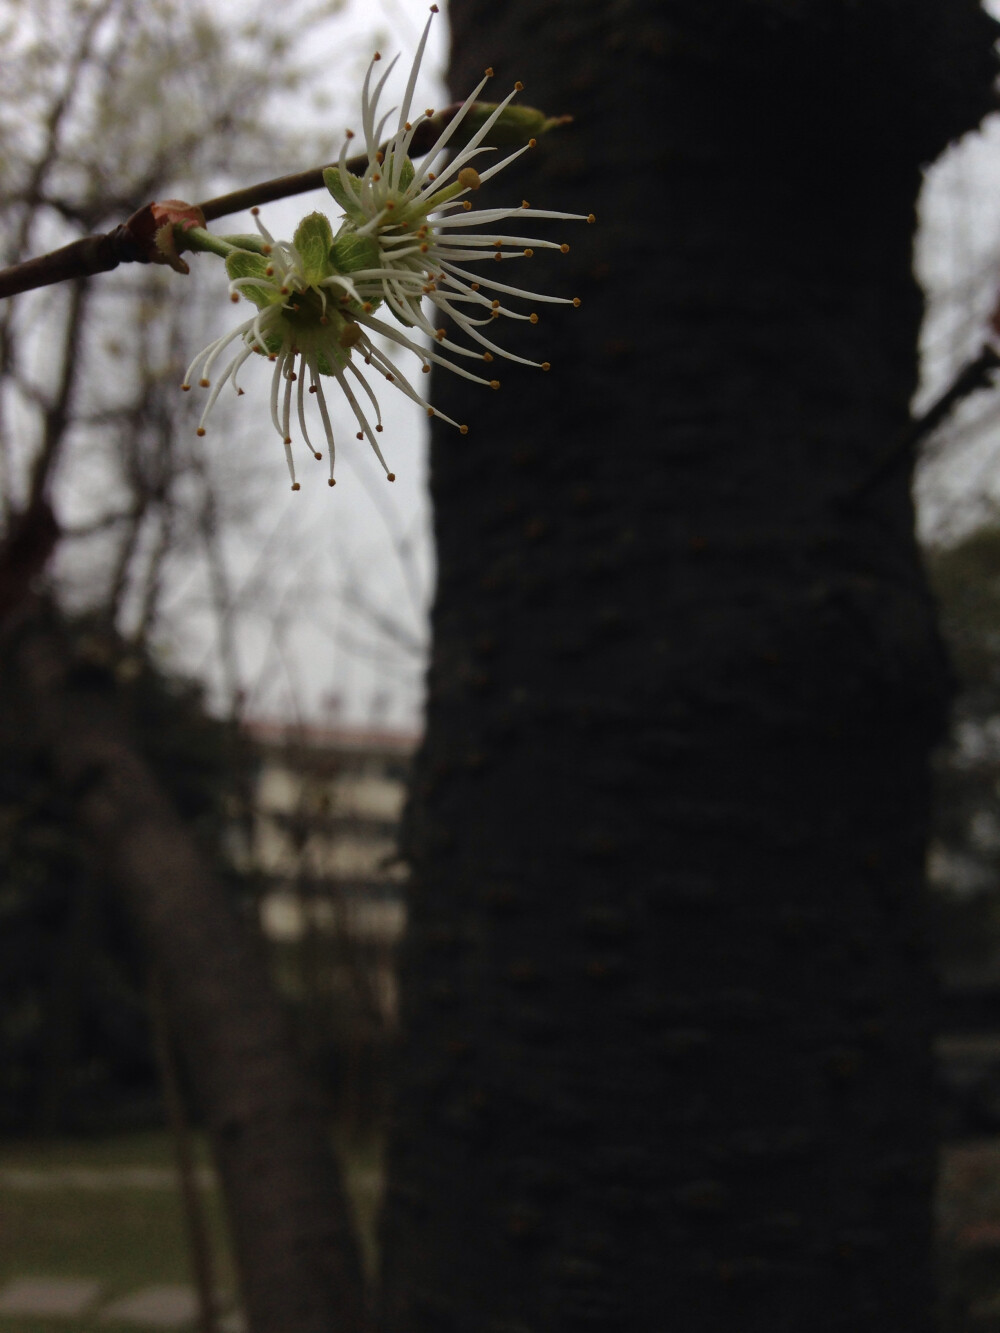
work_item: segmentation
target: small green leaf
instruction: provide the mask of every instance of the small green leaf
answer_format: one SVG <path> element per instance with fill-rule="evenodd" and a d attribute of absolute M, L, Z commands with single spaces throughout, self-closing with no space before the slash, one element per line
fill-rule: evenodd
<path fill-rule="evenodd" d="M 231 280 L 267 277 L 268 260 L 264 256 L 241 250 L 228 255 L 225 262 L 227 272 Z M 277 291 L 271 288 L 248 284 L 240 287 L 240 294 L 253 302 L 260 310 L 282 299 Z"/>
<path fill-rule="evenodd" d="M 415 177 L 415 170 L 412 162 L 409 158 L 405 157 L 400 168 L 399 180 L 396 184 L 395 189 L 405 192 Z M 383 171 L 387 178 L 391 181 L 394 159 L 394 155 L 390 155 L 383 167 Z"/>
<path fill-rule="evenodd" d="M 344 209 L 345 213 L 357 222 L 365 221 L 365 216 L 351 187 L 343 182 L 339 168 L 329 167 L 323 171 L 324 184 L 337 203 Z"/>
<path fill-rule="evenodd" d="M 347 275 L 363 270 L 382 267 L 380 252 L 377 242 L 371 236 L 360 236 L 352 229 L 345 227 L 337 237 L 329 253 L 330 260 L 340 273 Z"/>
<path fill-rule="evenodd" d="M 293 244 L 301 259 L 303 277 L 309 286 L 315 286 L 331 274 L 329 256 L 333 240 L 332 229 L 327 216 L 315 211 L 302 220 L 297 227 L 293 240 Z"/>

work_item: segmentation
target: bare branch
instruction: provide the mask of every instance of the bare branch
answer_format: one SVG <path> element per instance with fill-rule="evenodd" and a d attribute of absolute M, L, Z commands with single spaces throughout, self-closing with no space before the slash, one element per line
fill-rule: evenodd
<path fill-rule="evenodd" d="M 0 299 L 69 279 L 110 271 L 125 262 L 155 262 L 157 255 L 145 225 L 151 205 L 146 205 L 125 222 L 106 234 L 87 236 L 58 250 L 0 271 Z M 277 178 L 214 198 L 198 205 L 207 222 L 249 208 L 323 187 L 325 165 L 307 171 Z M 411 157 L 423 156 L 430 150 L 461 105 L 453 104 L 417 126 L 410 148 Z M 347 169 L 353 174 L 362 173 L 367 163 L 367 156 L 357 155 L 346 162 Z"/>

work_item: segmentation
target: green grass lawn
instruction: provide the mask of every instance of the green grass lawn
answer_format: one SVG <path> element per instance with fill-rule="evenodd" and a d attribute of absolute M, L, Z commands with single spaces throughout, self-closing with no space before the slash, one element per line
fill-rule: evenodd
<path fill-rule="evenodd" d="M 5 1171 L 31 1172 L 32 1185 L 0 1185 L 0 1287 L 15 1278 L 42 1277 L 92 1279 L 100 1282 L 102 1304 L 152 1285 L 192 1285 L 187 1236 L 178 1189 L 172 1179 L 168 1188 L 130 1185 L 114 1181 L 114 1173 L 124 1168 L 155 1168 L 172 1173 L 174 1156 L 166 1132 L 154 1132 L 101 1138 L 0 1144 L 0 1182 Z M 358 1219 L 367 1262 L 374 1262 L 374 1221 L 378 1203 L 379 1151 L 374 1138 L 361 1144 L 337 1139 L 347 1185 Z M 66 1317 L 38 1319 L 0 1315 L 0 1333 L 110 1333 L 140 1333 L 138 1326 Z M 211 1234 L 217 1286 L 224 1294 L 236 1292 L 219 1190 L 211 1185 L 201 1190 Z M 59 1182 L 59 1171 L 76 1168 L 112 1172 L 110 1187 L 101 1189 Z M 198 1144 L 199 1165 L 208 1165 L 207 1150 Z"/>
<path fill-rule="evenodd" d="M 155 1188 L 115 1183 L 110 1188 L 96 1189 L 57 1183 L 59 1170 L 78 1168 L 115 1172 L 124 1168 L 173 1169 L 172 1147 L 165 1132 L 98 1138 L 0 1144 L 0 1182 L 6 1170 L 31 1172 L 38 1183 L 50 1172 L 49 1182 L 16 1188 L 0 1183 L 0 1287 L 15 1278 L 46 1277 L 98 1280 L 104 1303 L 152 1285 L 192 1285 L 187 1238 L 177 1186 Z M 1000 1333 L 1000 1139 L 946 1150 L 940 1182 L 938 1222 L 944 1258 L 943 1288 L 957 1308 L 944 1322 L 946 1333 Z M 375 1263 L 374 1229 L 381 1174 L 380 1146 L 374 1135 L 361 1142 L 336 1137 L 369 1268 Z M 97 1316 L 88 1319 L 0 1317 L 0 1333 L 150 1333 L 149 1326 L 101 1322 Z M 201 1190 L 212 1238 L 217 1285 L 224 1294 L 236 1292 L 219 1192 L 211 1186 Z M 979 1306 L 979 1317 L 969 1320 L 958 1311 L 970 1303 Z M 205 1146 L 197 1145 L 200 1166 L 209 1164 Z"/>
<path fill-rule="evenodd" d="M 37 1173 L 38 1185 L 0 1189 L 0 1286 L 14 1278 L 37 1277 L 89 1278 L 100 1282 L 103 1302 L 155 1285 L 192 1285 L 188 1243 L 178 1190 L 173 1184 L 168 1188 L 117 1184 L 105 1189 L 58 1183 L 58 1171 L 67 1168 L 109 1169 L 154 1167 L 171 1170 L 172 1149 L 165 1133 L 150 1133 L 101 1139 L 0 1145 L 0 1172 L 13 1169 Z M 232 1293 L 234 1284 L 219 1195 L 213 1187 L 201 1191 L 212 1240 L 219 1289 Z M 55 1318 L 29 1320 L 22 1316 L 0 1316 L 1 1333 L 58 1333 L 67 1333 L 68 1326 L 80 1333 L 107 1333 L 109 1326 L 96 1320 Z M 114 1324 L 121 1333 L 132 1333 L 132 1325 Z M 52 1173 L 51 1184 L 42 1174 Z"/>

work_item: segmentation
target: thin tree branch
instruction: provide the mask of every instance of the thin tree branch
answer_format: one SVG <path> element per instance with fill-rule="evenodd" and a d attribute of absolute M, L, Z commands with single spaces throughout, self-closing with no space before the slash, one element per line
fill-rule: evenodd
<path fill-rule="evenodd" d="M 84 237 L 48 254 L 0 270 L 0 299 L 70 279 L 111 271 L 123 262 L 155 263 L 157 255 L 149 213 L 150 205 L 146 205 L 109 233 Z M 323 187 L 324 166 L 267 181 L 214 198 L 198 205 L 206 222 L 246 209 Z M 459 108 L 455 103 L 418 125 L 410 149 L 411 157 L 422 156 L 430 150 Z M 347 169 L 353 174 L 362 174 L 367 164 L 367 155 L 357 155 L 346 162 Z"/>
<path fill-rule="evenodd" d="M 42 446 L 32 465 L 26 509 L 31 508 L 39 502 L 47 492 L 69 422 L 71 404 L 80 369 L 79 347 L 84 321 L 87 293 L 86 283 L 75 279 L 70 288 L 63 349 L 60 366 L 60 378 L 55 396 L 44 413 Z"/>
<path fill-rule="evenodd" d="M 909 460 L 919 443 L 942 423 L 957 405 L 979 389 L 992 387 L 992 374 L 1000 365 L 1000 355 L 990 344 L 984 344 L 977 356 L 963 367 L 946 391 L 923 413 L 910 424 L 881 456 L 845 498 L 852 503 L 864 498 L 892 473 L 898 465 Z"/>

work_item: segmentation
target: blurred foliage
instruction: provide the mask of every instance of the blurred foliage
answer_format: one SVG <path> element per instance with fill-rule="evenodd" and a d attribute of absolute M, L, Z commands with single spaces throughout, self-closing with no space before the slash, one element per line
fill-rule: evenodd
<path fill-rule="evenodd" d="M 0 1131 L 70 1131 L 124 1122 L 141 1123 L 158 1114 L 157 1078 L 148 1040 L 143 953 L 115 893 L 93 851 L 76 832 L 71 795 L 60 787 L 34 729 L 30 707 L 0 663 L 0 743 L 5 759 L 0 771 Z M 92 621 L 70 624 L 75 679 L 113 691 L 130 718 L 138 745 L 218 869 L 238 888 L 241 883 L 228 863 L 227 848 L 243 806 L 243 783 L 252 779 L 253 757 L 233 726 L 208 717 L 199 687 L 165 676 L 147 656 Z"/>

